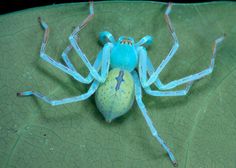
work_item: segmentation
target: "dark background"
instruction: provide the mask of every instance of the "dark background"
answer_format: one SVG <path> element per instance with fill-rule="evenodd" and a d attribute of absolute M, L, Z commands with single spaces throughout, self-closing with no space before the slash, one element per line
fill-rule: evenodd
<path fill-rule="evenodd" d="M 78 2 L 86 2 L 89 0 L 47 0 L 43 1 L 37 0 L 0 0 L 0 14 L 8 13 L 11 12 L 19 10 L 21 10 L 33 7 L 43 6 L 47 5 L 63 3 Z M 209 2 L 212 0 L 193 0 L 189 1 L 179 0 L 170 0 L 171 2 L 186 3 L 186 2 L 191 3 L 205 2 Z M 159 1 L 163 2 L 167 2 L 163 0 L 161 0 Z M 222 1 L 220 0 L 213 0 L 216 1 Z M 101 1 L 99 0 L 94 0 L 97 1 Z M 146 0 L 142 0 L 144 1 Z M 156 0 L 152 0 L 154 1 Z"/>

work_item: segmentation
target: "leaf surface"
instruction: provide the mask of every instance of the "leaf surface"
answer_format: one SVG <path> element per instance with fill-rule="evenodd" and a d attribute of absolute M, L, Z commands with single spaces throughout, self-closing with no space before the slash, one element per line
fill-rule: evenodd
<path fill-rule="evenodd" d="M 120 167 L 124 168 L 163 167 L 167 168 L 172 166 L 168 156 L 152 136 L 136 104 L 127 114 L 110 124 L 106 123 L 97 109 L 93 97 L 85 101 L 76 103 L 53 107 L 33 97 L 18 98 L 15 92 L 33 89 L 39 91 L 53 99 L 75 96 L 86 92 L 88 86 L 79 83 L 40 59 L 39 53 L 43 32 L 37 21 L 39 15 L 48 23 L 51 31 L 46 52 L 54 59 L 61 61 L 61 53 L 69 43 L 68 38 L 74 27 L 81 23 L 88 13 L 88 5 L 84 3 L 75 3 L 35 8 L 0 16 L 0 94 L 0 167 L 10 168 L 17 167 L 51 168 L 80 167 Z M 160 134 L 172 150 L 176 157 L 180 167 L 200 168 L 198 167 L 232 168 L 236 167 L 236 97 L 236 49 L 235 45 L 236 33 L 236 4 L 232 2 L 196 4 L 186 5 L 173 5 L 172 12 L 170 16 L 180 42 L 180 47 L 177 53 L 164 70 L 159 78 L 165 83 L 198 72 L 209 66 L 212 49 L 212 44 L 215 39 L 225 33 L 227 37 L 217 52 L 216 65 L 212 74 L 199 81 L 195 82 L 189 94 L 183 97 L 154 97 L 143 94 L 143 99 L 151 117 Z M 163 17 L 167 4 L 148 2 L 100 2 L 95 4 L 95 17 L 80 34 L 80 44 L 90 61 L 94 61 L 101 47 L 98 42 L 98 36 L 100 31 L 110 31 L 116 39 L 122 35 L 134 37 L 136 41 L 148 34 L 154 37 L 154 43 L 147 51 L 156 68 L 167 54 L 171 47 L 172 41 Z M 85 75 L 89 72 L 73 51 L 70 56 L 78 71 Z"/>

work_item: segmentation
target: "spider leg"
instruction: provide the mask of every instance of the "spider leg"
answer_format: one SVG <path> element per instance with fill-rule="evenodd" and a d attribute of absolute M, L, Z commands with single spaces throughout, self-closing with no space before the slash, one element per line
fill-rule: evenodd
<path fill-rule="evenodd" d="M 68 54 L 71 50 L 72 48 L 71 44 L 70 46 L 69 44 L 63 52 L 62 55 L 61 54 L 63 60 L 65 63 L 71 70 L 76 71 L 75 67 L 74 66 L 69 59 Z"/>
<path fill-rule="evenodd" d="M 52 100 L 47 97 L 43 95 L 39 92 L 35 91 L 31 91 L 19 92 L 18 91 L 17 96 L 32 96 L 32 95 L 37 97 L 45 102 L 54 106 L 59 105 L 65 104 L 68 103 L 76 102 L 84 100 L 90 97 L 97 89 L 99 85 L 99 83 L 98 81 L 94 81 L 91 85 L 88 91 L 85 93 L 81 95 L 73 97 L 61 99 L 62 100 Z"/>
<path fill-rule="evenodd" d="M 187 83 L 186 87 L 184 89 L 175 91 L 163 91 L 153 90 L 149 87 L 144 88 L 145 92 L 150 95 L 155 96 L 160 96 L 158 97 L 165 96 L 182 96 L 186 95 L 189 91 L 193 83 L 193 81 L 192 81 L 188 83 Z"/>
<path fill-rule="evenodd" d="M 90 84 L 93 79 L 94 78 L 90 75 L 87 75 L 89 76 L 85 78 L 75 70 L 74 66 L 72 65 L 67 56 L 64 56 L 72 49 L 70 48 L 72 47 L 68 46 L 63 53 L 63 57 L 65 58 L 66 63 L 68 66 L 68 67 L 56 61 L 49 56 L 45 53 L 45 49 L 48 39 L 49 33 L 49 29 L 47 24 L 39 18 L 39 21 L 44 30 L 45 30 L 44 37 L 41 48 L 40 53 L 40 57 L 45 61 L 49 63 L 55 67 L 70 75 L 80 82 L 88 84 L 89 82 Z M 110 60 L 110 51 L 112 46 L 111 43 L 108 43 L 104 45 L 102 52 L 102 58 L 97 58 L 97 59 L 94 64 L 94 69 L 98 69 L 99 71 L 100 62 L 102 62 L 102 77 L 105 78 L 108 72 Z"/>
<path fill-rule="evenodd" d="M 113 36 L 110 32 L 104 31 L 105 32 L 101 32 L 99 35 L 99 39 L 102 44 L 104 44 L 108 42 L 111 42 L 113 45 L 115 42 L 115 40 Z"/>
<path fill-rule="evenodd" d="M 154 68 L 151 62 L 149 57 L 147 56 L 147 52 L 145 48 L 141 46 L 141 47 L 138 48 L 139 62 L 139 75 L 141 82 L 141 83 L 145 83 L 147 80 L 147 69 L 150 75 L 153 73 L 154 69 Z M 150 87 L 150 86 L 143 87 L 148 94 L 155 96 L 182 96 L 187 94 L 190 88 L 191 87 L 193 82 L 191 81 L 189 81 L 186 86 L 185 89 L 181 90 L 173 91 L 153 91 Z M 160 81 L 158 77 L 154 84 L 158 87 L 156 88 L 160 88 Z"/>
<path fill-rule="evenodd" d="M 163 89 L 171 89 L 183 84 L 188 83 L 192 81 L 194 81 L 204 77 L 205 76 L 211 74 L 213 70 L 215 62 L 217 46 L 224 40 L 225 35 L 222 36 L 216 39 L 214 43 L 213 42 L 213 47 L 211 61 L 209 67 L 199 72 L 182 78 L 177 80 L 172 81 L 166 84 L 163 84 L 157 76 L 157 78 L 155 82 L 155 84 L 158 88 Z M 150 75 L 153 74 L 154 69 L 152 64 L 149 58 L 147 58 L 147 62 L 148 72 Z"/>
<path fill-rule="evenodd" d="M 137 46 L 141 46 L 145 45 L 148 46 L 152 44 L 153 40 L 151 36 L 149 35 L 145 36 L 140 40 L 140 41 L 135 44 Z"/>
<path fill-rule="evenodd" d="M 170 2 L 165 13 L 165 19 L 171 34 L 174 40 L 174 43 L 172 48 L 167 56 L 161 63 L 155 71 L 149 58 L 147 58 L 147 62 L 140 61 L 139 69 L 139 73 L 142 72 L 142 76 L 140 73 L 141 83 L 144 88 L 149 86 L 154 83 L 160 89 L 164 90 L 171 89 L 175 87 L 192 81 L 197 80 L 205 76 L 210 74 L 213 70 L 215 61 L 216 53 L 216 48 L 219 43 L 223 41 L 225 35 L 222 36 L 215 40 L 213 47 L 213 52 L 210 67 L 198 73 L 191 75 L 185 77 L 168 83 L 169 84 L 163 84 L 158 77 L 160 73 L 167 64 L 171 59 L 176 52 L 179 46 L 178 40 L 175 32 L 173 27 L 172 26 L 169 16 L 169 14 L 171 10 L 171 6 Z M 148 72 L 150 76 L 150 77 L 147 81 L 146 73 L 146 69 L 148 68 Z M 147 64 L 149 66 L 145 68 Z M 145 52 L 147 51 L 143 51 L 141 52 Z"/>
<path fill-rule="evenodd" d="M 145 87 L 149 86 L 153 83 L 155 82 L 158 77 L 158 76 L 163 69 L 171 59 L 174 55 L 179 47 L 179 43 L 175 32 L 170 20 L 169 15 L 169 14 L 171 10 L 171 4 L 170 2 L 166 10 L 164 17 L 172 37 L 174 42 L 172 47 L 167 56 L 161 63 L 155 71 L 155 72 L 151 74 L 149 79 L 146 82 L 142 81 L 141 82 L 142 86 Z"/>
<path fill-rule="evenodd" d="M 44 36 L 41 47 L 40 52 L 40 57 L 45 61 L 49 63 L 55 67 L 70 75 L 75 79 L 83 83 L 88 83 L 86 84 L 90 83 L 90 81 L 85 79 L 86 78 L 83 78 L 80 74 L 73 70 L 56 61 L 49 56 L 45 53 L 45 49 L 48 39 L 49 33 L 49 29 L 47 24 L 43 21 L 42 21 L 40 17 L 38 19 L 42 27 L 45 31 Z"/>
<path fill-rule="evenodd" d="M 71 51 L 72 47 L 71 45 L 68 45 L 65 50 L 64 50 L 62 54 L 62 58 L 68 67 L 72 70 L 76 72 L 76 70 L 74 66 L 71 62 L 68 57 L 68 53 Z M 97 71 L 99 71 L 101 66 L 102 56 L 102 51 L 100 51 L 97 57 L 93 66 Z M 85 79 L 84 77 L 84 80 L 88 81 L 89 84 L 93 79 L 94 79 L 91 74 L 90 72 Z"/>
<path fill-rule="evenodd" d="M 171 160 L 174 166 L 177 166 L 177 163 L 175 158 L 173 154 L 170 150 L 169 148 L 160 136 L 157 131 L 152 122 L 152 121 L 148 115 L 147 111 L 144 104 L 142 100 L 142 96 L 141 85 L 137 74 L 135 70 L 134 72 L 133 70 L 132 75 L 134 79 L 135 85 L 135 95 L 137 103 L 148 126 L 152 134 L 156 139 L 162 146 L 167 153 L 168 153 L 169 157 Z"/>
<path fill-rule="evenodd" d="M 76 40 L 77 38 L 78 33 L 84 28 L 93 17 L 94 15 L 93 4 L 94 3 L 90 1 L 90 13 L 87 17 L 82 23 L 81 25 L 77 26 L 70 36 L 69 35 L 69 40 L 71 44 L 75 50 L 76 52 L 85 64 L 94 78 L 100 82 L 102 83 L 105 82 L 106 76 L 107 72 L 108 74 L 109 66 L 109 59 L 111 58 L 105 57 L 103 57 L 102 60 L 102 66 L 101 75 L 99 75 L 98 71 L 93 67 L 89 61 L 86 56 L 82 51 L 79 46 Z M 110 46 L 110 49 L 113 45 L 111 43 L 107 43 L 105 44 Z"/>

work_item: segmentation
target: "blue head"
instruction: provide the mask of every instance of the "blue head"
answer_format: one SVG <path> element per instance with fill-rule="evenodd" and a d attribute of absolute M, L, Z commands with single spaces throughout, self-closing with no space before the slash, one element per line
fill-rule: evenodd
<path fill-rule="evenodd" d="M 133 71 L 136 67 L 138 63 L 138 47 L 145 45 L 150 45 L 152 42 L 152 37 L 150 36 L 146 36 L 141 39 L 138 43 L 135 43 L 134 38 L 130 37 L 123 36 L 119 37 L 118 41 L 115 41 L 111 33 L 107 32 L 101 32 L 99 37 L 100 41 L 104 44 L 108 42 L 110 42 L 114 45 L 111 52 L 110 62 L 111 64 L 111 68 L 118 68 L 123 69 L 129 71 Z"/>
<path fill-rule="evenodd" d="M 134 39 L 130 37 L 121 36 L 115 44 L 111 52 L 111 67 L 113 68 L 117 68 L 124 69 L 128 71 L 132 71 L 137 65 L 138 61 L 138 57 L 136 49 L 134 45 Z"/>

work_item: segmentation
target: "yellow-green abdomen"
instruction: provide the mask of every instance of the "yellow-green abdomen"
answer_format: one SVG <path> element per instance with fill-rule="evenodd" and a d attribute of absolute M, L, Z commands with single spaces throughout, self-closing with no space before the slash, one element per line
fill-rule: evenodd
<path fill-rule="evenodd" d="M 134 82 L 132 77 L 130 73 L 127 71 L 116 68 L 110 71 L 106 80 L 103 84 L 101 84 L 96 92 L 95 97 L 96 104 L 99 110 L 103 115 L 105 117 L 106 121 L 110 122 L 114 119 L 124 114 L 129 111 L 133 104 L 134 98 Z"/>

